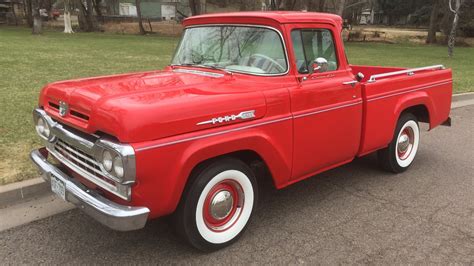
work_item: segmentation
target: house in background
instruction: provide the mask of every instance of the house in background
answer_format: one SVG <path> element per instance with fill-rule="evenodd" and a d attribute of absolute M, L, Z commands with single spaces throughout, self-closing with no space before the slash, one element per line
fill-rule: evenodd
<path fill-rule="evenodd" d="M 0 24 L 3 24 L 16 25 L 20 24 L 23 17 L 24 17 L 24 13 L 23 2 L 19 0 L 0 0 Z"/>
<path fill-rule="evenodd" d="M 179 0 L 141 0 L 141 9 L 142 17 L 144 18 L 156 20 L 176 20 L 180 16 L 178 10 L 180 8 L 187 8 L 180 2 L 183 2 Z M 125 0 L 120 1 L 112 1 L 108 2 L 113 6 L 108 7 L 108 15 L 114 16 L 133 17 L 137 17 L 137 11 L 135 1 Z"/>

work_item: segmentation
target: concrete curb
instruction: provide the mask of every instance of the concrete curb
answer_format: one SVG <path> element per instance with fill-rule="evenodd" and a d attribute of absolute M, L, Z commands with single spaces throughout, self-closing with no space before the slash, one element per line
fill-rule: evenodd
<path fill-rule="evenodd" d="M 0 186 L 0 208 L 10 205 L 18 203 L 26 200 L 45 195 L 48 193 L 51 193 L 49 184 L 45 182 L 43 178 L 36 178 L 27 180 L 5 185 Z"/>
<path fill-rule="evenodd" d="M 474 92 L 466 92 L 468 93 L 453 94 L 452 99 L 453 102 L 461 101 L 465 100 L 469 100 L 474 99 Z"/>
<path fill-rule="evenodd" d="M 451 109 L 453 109 L 471 105 L 474 105 L 474 92 L 469 92 L 467 93 L 455 94 L 452 96 L 452 100 Z"/>
<path fill-rule="evenodd" d="M 50 185 L 41 178 L 34 178 L 34 179 L 18 182 L 6 185 L 0 186 L 0 209 L 8 205 L 12 205 L 30 199 L 46 195 L 52 193 L 50 189 Z M 454 94 L 452 98 L 452 109 L 461 107 L 469 105 L 474 105 L 474 92 L 470 92 L 468 93 Z"/>

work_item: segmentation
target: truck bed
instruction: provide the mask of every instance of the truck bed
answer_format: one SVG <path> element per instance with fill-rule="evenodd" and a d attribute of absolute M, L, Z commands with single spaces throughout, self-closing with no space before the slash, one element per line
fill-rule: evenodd
<path fill-rule="evenodd" d="M 428 122 L 430 130 L 448 120 L 450 110 L 452 93 L 452 73 L 450 69 L 446 69 L 441 65 L 410 69 L 391 67 L 364 66 L 350 65 L 354 74 L 361 73 L 365 75 L 361 82 L 361 89 L 363 101 L 363 123 L 359 156 L 366 154 L 387 146 L 393 137 L 397 120 L 401 113 L 408 108 L 419 114 L 420 122 Z"/>

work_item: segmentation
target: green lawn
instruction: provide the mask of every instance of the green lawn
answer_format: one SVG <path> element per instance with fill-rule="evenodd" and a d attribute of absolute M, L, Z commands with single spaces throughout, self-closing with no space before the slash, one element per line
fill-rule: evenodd
<path fill-rule="evenodd" d="M 42 86 L 52 81 L 82 77 L 162 68 L 170 62 L 177 39 L 168 37 L 119 35 L 96 33 L 83 33 L 68 35 L 57 32 L 47 32 L 41 36 L 32 36 L 29 29 L 8 27 L 0 27 L 0 103 L 2 115 L 0 117 L 0 184 L 26 179 L 35 176 L 35 172 L 28 158 L 29 151 L 40 143 L 33 130 L 31 111 L 37 103 L 38 94 Z M 414 67 L 441 63 L 453 68 L 455 77 L 455 92 L 473 91 L 474 87 L 474 48 L 455 48 L 455 59 L 447 59 L 445 47 L 431 46 L 401 45 L 362 43 L 349 43 L 347 47 L 350 62 L 354 64 L 386 65 Z"/>

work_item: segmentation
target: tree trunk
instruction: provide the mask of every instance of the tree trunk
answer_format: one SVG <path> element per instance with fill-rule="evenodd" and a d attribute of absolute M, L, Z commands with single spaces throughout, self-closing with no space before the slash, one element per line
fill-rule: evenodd
<path fill-rule="evenodd" d="M 70 34 L 75 32 L 72 29 L 71 16 L 70 12 L 71 8 L 71 5 L 70 0 L 65 0 L 64 3 L 64 16 L 63 14 L 64 22 L 64 33 L 67 33 Z"/>
<path fill-rule="evenodd" d="M 17 15 L 16 15 L 14 3 L 12 1 L 11 6 L 12 14 L 14 18 L 15 22 L 15 26 L 18 26 L 18 22 Z"/>
<path fill-rule="evenodd" d="M 141 35 L 143 35 L 145 34 L 145 30 L 143 26 L 142 20 L 141 7 L 141 0 L 136 0 L 137 15 L 138 21 L 139 31 Z"/>
<path fill-rule="evenodd" d="M 189 0 L 189 4 L 191 11 L 191 13 L 193 16 L 201 14 L 201 5 L 200 0 Z"/>
<path fill-rule="evenodd" d="M 346 0 L 337 0 L 336 9 L 336 14 L 342 17 L 343 15 Z"/>
<path fill-rule="evenodd" d="M 42 32 L 42 22 L 39 11 L 40 5 L 39 0 L 32 0 L 32 9 L 33 21 L 33 25 L 32 34 L 41 34 Z"/>
<path fill-rule="evenodd" d="M 453 56 L 453 52 L 455 43 L 456 36 L 456 32 L 459 19 L 459 10 L 462 4 L 462 0 L 455 0 L 455 4 L 454 8 L 452 7 L 451 0 L 449 0 L 449 5 L 450 9 L 454 14 L 453 24 L 452 25 L 448 40 L 448 56 L 451 58 Z"/>
<path fill-rule="evenodd" d="M 270 0 L 269 9 L 272 10 L 276 10 L 278 9 L 278 5 L 277 0 Z"/>
<path fill-rule="evenodd" d="M 255 1 L 253 0 L 241 0 L 240 3 L 240 11 L 250 11 L 254 10 L 255 6 L 254 8 Z"/>
<path fill-rule="evenodd" d="M 313 7 L 313 0 L 307 0 L 306 3 L 306 5 L 305 6 L 307 11 L 311 11 Z"/>
<path fill-rule="evenodd" d="M 448 56 L 451 57 L 453 56 L 454 44 L 455 46 L 456 33 L 459 17 L 458 12 L 456 12 L 455 15 L 452 26 L 449 36 L 448 43 Z"/>
<path fill-rule="evenodd" d="M 98 28 L 97 21 L 94 15 L 93 1 L 91 0 L 86 0 L 87 7 L 86 14 L 86 19 L 88 26 L 88 31 L 96 31 Z"/>
<path fill-rule="evenodd" d="M 119 1 L 117 0 L 106 0 L 106 9 L 107 15 L 119 15 Z"/>
<path fill-rule="evenodd" d="M 89 32 L 95 31 L 99 29 L 97 20 L 96 19 L 94 15 L 94 12 L 92 0 L 86 0 L 86 5 L 80 0 L 75 0 L 78 5 L 80 9 L 80 13 L 78 17 L 80 29 L 84 31 Z"/>
<path fill-rule="evenodd" d="M 34 0 L 26 0 L 25 7 L 25 12 L 27 23 L 29 27 L 33 27 L 33 23 L 32 6 L 32 1 Z"/>
<path fill-rule="evenodd" d="M 101 0 L 94 0 L 93 3 L 94 9 L 96 13 L 97 17 L 99 17 L 101 20 L 102 23 L 102 18 L 103 16 L 102 11 L 100 7 Z"/>
<path fill-rule="evenodd" d="M 439 4 L 440 6 L 439 0 L 433 0 L 433 4 L 430 17 L 430 21 L 428 33 L 426 41 L 426 43 L 437 43 L 436 34 L 438 27 L 438 22 L 439 8 Z"/>
<path fill-rule="evenodd" d="M 325 12 L 325 0 L 319 0 L 319 4 L 318 9 L 319 12 Z"/>

